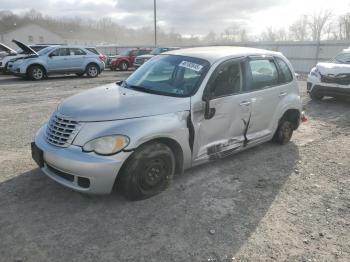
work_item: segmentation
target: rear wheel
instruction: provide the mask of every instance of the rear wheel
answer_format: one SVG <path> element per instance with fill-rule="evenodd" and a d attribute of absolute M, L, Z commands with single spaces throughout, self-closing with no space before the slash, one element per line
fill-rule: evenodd
<path fill-rule="evenodd" d="M 127 198 L 131 200 L 138 200 L 145 199 L 158 194 L 163 191 L 169 186 L 175 171 L 175 158 L 171 149 L 167 146 L 160 143 L 152 142 L 142 146 L 134 152 L 125 165 L 120 175 L 119 185 Z"/>
<path fill-rule="evenodd" d="M 121 71 L 127 71 L 129 66 L 127 62 L 124 61 L 120 63 L 119 68 Z"/>
<path fill-rule="evenodd" d="M 293 134 L 294 129 L 293 125 L 290 121 L 286 120 L 282 120 L 280 123 L 276 132 L 273 140 L 277 143 L 281 145 L 285 145 L 286 144 L 290 141 Z"/>
<path fill-rule="evenodd" d="M 40 80 L 44 79 L 45 75 L 45 71 L 44 71 L 43 67 L 36 65 L 32 66 L 28 69 L 28 77 L 32 80 Z"/>
<path fill-rule="evenodd" d="M 99 69 L 97 65 L 95 64 L 89 64 L 86 69 L 86 73 L 88 77 L 92 78 L 97 77 L 99 73 Z"/>

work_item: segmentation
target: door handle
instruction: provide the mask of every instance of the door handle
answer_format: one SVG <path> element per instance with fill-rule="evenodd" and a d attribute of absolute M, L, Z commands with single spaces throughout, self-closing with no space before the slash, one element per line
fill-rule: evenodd
<path fill-rule="evenodd" d="M 240 104 L 240 106 L 247 106 L 251 104 L 251 102 L 249 101 L 242 101 Z"/>
<path fill-rule="evenodd" d="M 288 94 L 285 92 L 281 92 L 279 95 L 279 97 L 284 97 Z"/>

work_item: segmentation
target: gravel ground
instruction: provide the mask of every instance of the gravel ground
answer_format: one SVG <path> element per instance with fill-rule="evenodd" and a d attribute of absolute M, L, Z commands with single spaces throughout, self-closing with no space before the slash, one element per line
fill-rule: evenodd
<path fill-rule="evenodd" d="M 0 261 L 128 261 L 133 262 L 148 261 L 350 261 L 350 102 L 330 99 L 319 102 L 310 101 L 305 94 L 305 82 L 300 82 L 305 109 L 310 119 L 294 135 L 291 143 L 285 146 L 268 143 L 228 158 L 192 169 L 176 177 L 170 189 L 163 193 L 145 201 L 129 202 L 116 192 L 108 196 L 96 197 L 86 196 L 62 187 L 41 173 L 31 159 L 30 144 L 36 130 L 47 120 L 59 101 L 66 97 L 86 89 L 125 78 L 128 73 L 106 72 L 97 79 L 70 77 L 55 77 L 38 83 L 0 75 Z"/>

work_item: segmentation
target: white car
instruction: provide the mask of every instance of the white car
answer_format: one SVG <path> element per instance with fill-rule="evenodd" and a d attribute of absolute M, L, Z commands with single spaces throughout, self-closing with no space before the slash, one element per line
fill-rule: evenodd
<path fill-rule="evenodd" d="M 127 197 L 134 200 L 143 199 L 159 193 L 167 187 L 175 174 L 194 166 L 233 154 L 272 140 L 284 145 L 289 142 L 294 131 L 298 128 L 302 115 L 302 108 L 297 81 L 291 63 L 280 53 L 256 49 L 233 47 L 205 47 L 178 50 L 164 53 L 154 57 L 144 64 L 124 81 L 94 88 L 66 99 L 57 108 L 48 123 L 39 129 L 31 146 L 33 158 L 45 174 L 59 183 L 76 191 L 93 194 L 103 194 L 110 193 L 116 181 Z"/>
<path fill-rule="evenodd" d="M 0 44 L 0 51 L 5 50 L 2 52 L 7 54 L 5 56 L 3 53 L 2 57 L 0 52 L 0 71 L 4 72 L 8 72 L 10 68 L 9 68 L 13 63 L 16 59 L 32 55 L 33 54 L 30 50 L 23 48 L 23 46 L 21 42 L 14 40 L 12 41 L 14 43 L 20 47 L 16 51 L 7 46 L 3 44 Z M 41 50 L 49 46 L 49 45 L 40 44 L 38 45 L 29 45 L 30 48 L 36 52 Z"/>
<path fill-rule="evenodd" d="M 313 68 L 308 76 L 307 83 L 307 91 L 312 99 L 317 100 L 321 100 L 324 96 L 337 97 L 350 97 L 350 48 L 344 50 L 333 59 L 332 61 L 319 63 Z"/>

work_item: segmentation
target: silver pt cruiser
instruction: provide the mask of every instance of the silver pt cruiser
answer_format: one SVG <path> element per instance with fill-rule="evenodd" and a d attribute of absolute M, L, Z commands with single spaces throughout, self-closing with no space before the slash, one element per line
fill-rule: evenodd
<path fill-rule="evenodd" d="M 175 174 L 197 165 L 233 154 L 271 140 L 281 144 L 287 144 L 300 123 L 302 107 L 297 83 L 291 65 L 281 53 L 256 49 L 233 47 L 208 47 L 185 49 L 168 52 L 153 58 L 143 65 L 126 80 L 95 88 L 73 96 L 63 101 L 46 124 L 39 129 L 32 144 L 32 156 L 44 173 L 59 183 L 74 190 L 94 194 L 110 194 L 116 182 L 128 198 L 135 200 L 147 198 L 164 190 L 169 184 Z"/>

